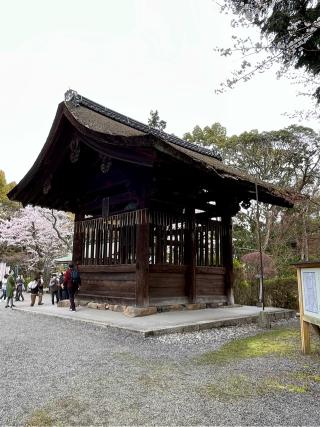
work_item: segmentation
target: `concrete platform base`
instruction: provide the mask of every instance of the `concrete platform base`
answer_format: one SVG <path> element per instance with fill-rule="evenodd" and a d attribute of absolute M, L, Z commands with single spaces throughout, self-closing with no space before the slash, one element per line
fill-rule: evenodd
<path fill-rule="evenodd" d="M 78 306 L 76 312 L 71 312 L 68 307 L 59 307 L 51 304 L 51 299 L 49 295 L 44 296 L 44 305 L 31 307 L 28 299 L 28 295 L 25 295 L 25 302 L 17 302 L 15 310 L 20 310 L 34 314 L 40 314 L 90 323 L 134 333 L 138 333 L 145 337 L 181 332 L 186 332 L 197 331 L 226 326 L 242 325 L 248 323 L 254 323 L 258 322 L 259 314 L 263 309 L 253 306 L 242 306 L 200 309 L 202 310 L 161 312 L 145 317 L 137 317 L 129 318 L 122 313 L 108 310 L 96 310 L 88 308 L 85 306 Z M 271 322 L 277 320 L 295 317 L 295 311 L 291 310 L 268 307 L 264 309 Z"/>

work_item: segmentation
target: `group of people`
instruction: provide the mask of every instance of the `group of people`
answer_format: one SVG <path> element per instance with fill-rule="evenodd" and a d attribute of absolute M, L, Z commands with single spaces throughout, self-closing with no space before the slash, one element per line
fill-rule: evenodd
<path fill-rule="evenodd" d="M 53 306 L 56 300 L 57 304 L 60 300 L 69 299 L 70 303 L 70 311 L 76 311 L 74 298 L 81 284 L 80 274 L 77 265 L 69 264 L 69 266 L 65 273 L 61 272 L 59 278 L 56 273 L 52 274 L 49 284 L 49 291 L 51 294 L 51 299 Z M 2 281 L 2 294 L 0 298 L 6 300 L 6 308 L 10 307 L 12 308 L 16 306 L 13 303 L 14 293 L 17 302 L 21 299 L 24 302 L 23 292 L 25 285 L 22 276 L 18 276 L 16 281 L 13 274 L 11 271 L 10 273 L 5 275 Z M 31 294 L 31 306 L 34 306 L 36 302 L 36 298 L 38 297 L 38 305 L 42 305 L 44 283 L 42 273 L 37 273 L 31 282 L 29 282 L 27 287 Z"/>
<path fill-rule="evenodd" d="M 8 273 L 10 274 L 5 274 L 3 279 L 1 282 L 1 287 L 2 293 L 0 299 L 6 301 L 6 308 L 10 307 L 14 307 L 13 300 L 15 296 L 15 301 L 24 301 L 23 291 L 25 286 L 23 278 L 21 275 L 17 277 L 17 279 L 14 278 L 13 272 Z"/>
<path fill-rule="evenodd" d="M 81 282 L 79 270 L 77 265 L 69 264 L 69 266 L 65 273 L 61 272 L 58 278 L 56 272 L 52 274 L 49 284 L 49 289 L 51 296 L 52 305 L 54 305 L 56 299 L 57 304 L 61 300 L 65 299 L 69 299 L 70 303 L 70 311 L 76 311 L 74 298 L 76 293 L 79 289 Z M 34 280 L 29 283 L 28 287 L 30 287 L 31 293 L 31 307 L 35 304 L 37 295 L 38 297 L 38 305 L 42 305 L 43 285 L 43 281 L 41 276 L 36 276 Z"/>
<path fill-rule="evenodd" d="M 55 273 L 52 274 L 51 277 L 49 284 L 49 290 L 51 294 L 52 300 L 52 305 L 54 305 L 54 302 L 55 296 L 57 304 L 60 300 L 69 299 L 69 296 L 68 289 L 64 284 L 64 274 L 62 271 L 59 276 Z"/>

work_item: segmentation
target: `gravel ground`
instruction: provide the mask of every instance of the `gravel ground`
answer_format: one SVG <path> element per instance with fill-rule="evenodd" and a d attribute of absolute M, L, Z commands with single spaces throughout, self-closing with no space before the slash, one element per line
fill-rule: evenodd
<path fill-rule="evenodd" d="M 0 358 L 2 367 L 0 381 L 0 425 L 227 425 L 282 425 L 319 425 L 320 415 L 320 356 L 302 356 L 298 351 L 289 357 L 268 356 L 234 361 L 230 363 L 205 365 L 198 362 L 199 356 L 208 351 L 216 350 L 229 341 L 257 334 L 260 330 L 254 325 L 224 328 L 207 331 L 146 338 L 89 324 L 7 309 L 0 306 L 1 338 Z M 308 390 L 304 392 L 283 387 L 276 380 L 290 377 L 294 372 L 309 379 Z M 298 327 L 297 321 L 278 322 L 277 327 Z M 275 382 L 277 387 L 262 391 L 260 384 L 266 384 L 266 380 Z"/>

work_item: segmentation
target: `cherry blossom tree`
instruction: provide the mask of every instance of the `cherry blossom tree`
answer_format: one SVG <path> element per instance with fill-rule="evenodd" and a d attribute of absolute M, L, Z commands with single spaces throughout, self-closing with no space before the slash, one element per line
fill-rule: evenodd
<path fill-rule="evenodd" d="M 248 279 L 253 280 L 259 276 L 261 272 L 260 256 L 260 252 L 252 252 L 248 253 L 241 257 L 241 261 L 245 264 L 245 271 Z M 273 277 L 276 273 L 276 267 L 272 257 L 267 254 L 262 253 L 262 258 L 264 277 Z"/>
<path fill-rule="evenodd" d="M 53 265 L 53 260 L 57 257 L 64 255 L 71 251 L 73 228 L 73 223 L 71 218 L 67 213 L 38 207 L 28 206 L 17 210 L 10 219 L 4 220 L 0 220 L 0 245 L 5 248 L 5 252 L 9 254 L 13 252 L 21 254 L 21 262 L 29 272 L 34 271 L 41 270 L 46 273 Z"/>

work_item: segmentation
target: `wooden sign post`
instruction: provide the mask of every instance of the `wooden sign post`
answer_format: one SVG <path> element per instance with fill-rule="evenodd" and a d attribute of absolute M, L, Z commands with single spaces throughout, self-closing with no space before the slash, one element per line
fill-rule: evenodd
<path fill-rule="evenodd" d="M 300 323 L 301 329 L 302 351 L 305 355 L 310 353 L 310 324 L 319 334 L 320 328 L 320 261 L 318 262 L 307 262 L 296 264 L 297 270 L 298 287 L 299 295 Z"/>

